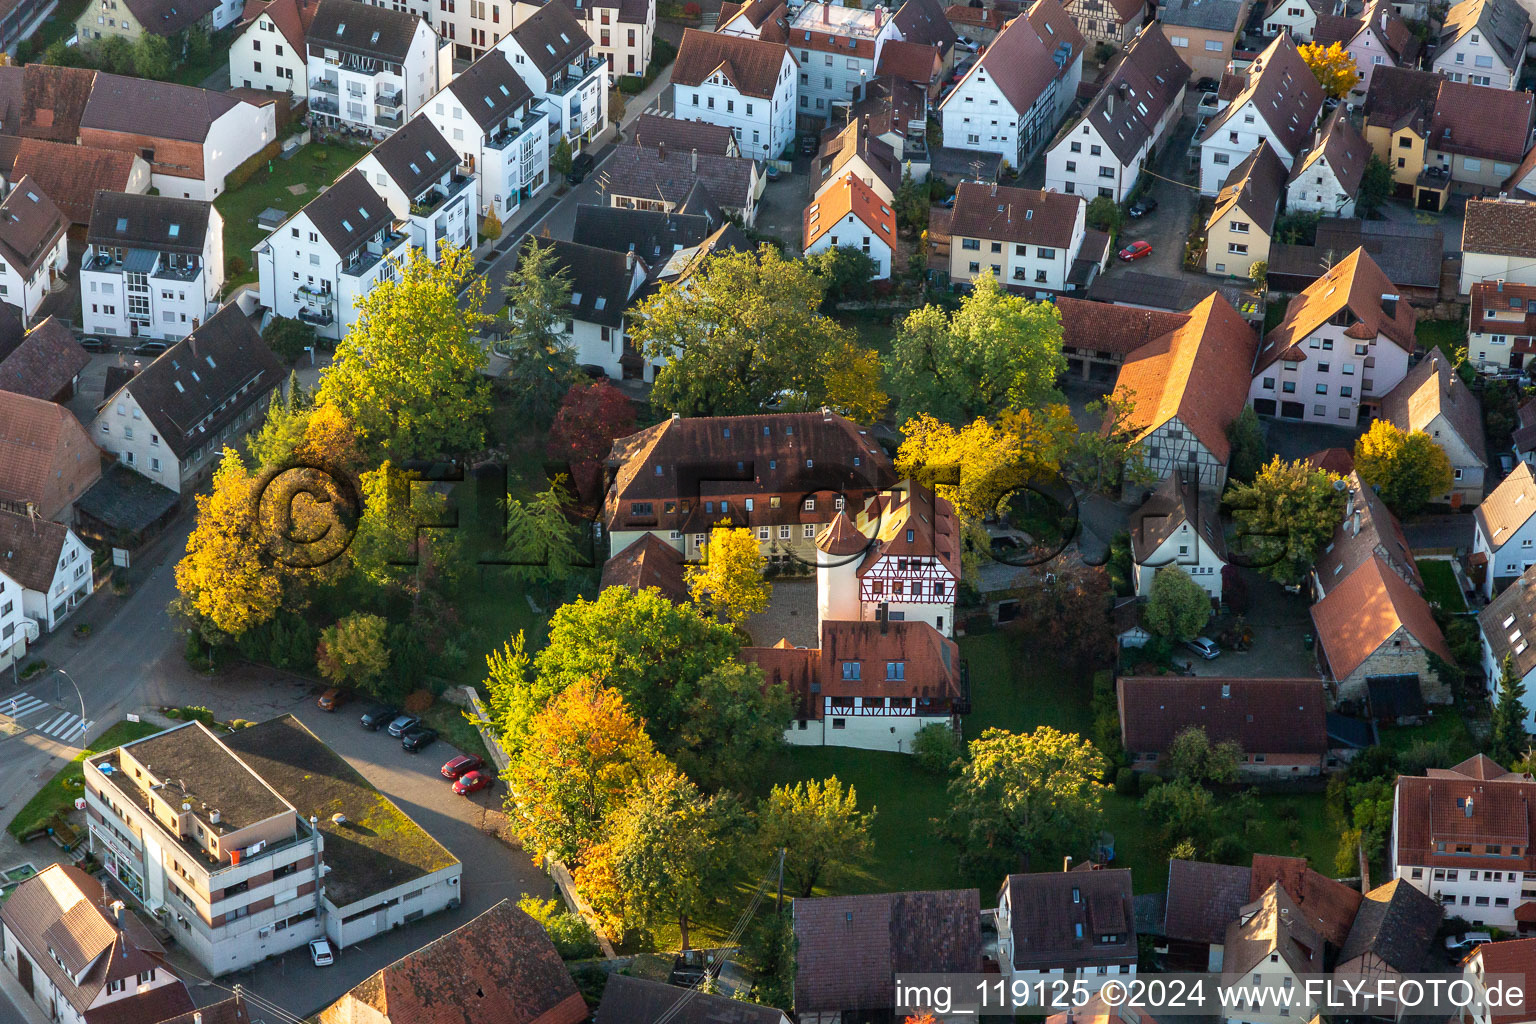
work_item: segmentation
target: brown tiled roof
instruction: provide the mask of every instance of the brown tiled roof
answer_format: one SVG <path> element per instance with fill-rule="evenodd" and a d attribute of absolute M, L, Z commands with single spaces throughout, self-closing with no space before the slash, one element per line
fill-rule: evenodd
<path fill-rule="evenodd" d="M 1421 134 L 1425 131 L 1441 85 L 1446 80 L 1438 74 L 1411 68 L 1383 66 L 1374 68 L 1363 109 L 1367 126 L 1381 126 L 1394 130 L 1410 126 Z"/>
<path fill-rule="evenodd" d="M 1131 391 L 1135 403 L 1126 423 L 1141 439 L 1177 416 L 1217 460 L 1224 464 L 1231 449 L 1225 431 L 1246 404 L 1256 340 L 1251 328 L 1223 297 L 1214 293 L 1190 311 L 1188 323 L 1131 353 L 1122 367 L 1115 388 Z"/>
<path fill-rule="evenodd" d="M 91 1024 L 98 1022 L 87 1013 L 107 983 L 153 969 L 165 972 L 164 949 L 132 913 L 124 912 L 122 931 L 114 923 L 102 885 L 75 866 L 52 865 L 20 884 L 0 907 L 0 920 L 27 950 L 35 964 L 71 1006 L 82 1013 Z M 143 1008 L 142 1016 L 123 1007 L 123 1016 L 113 1015 L 114 1021 L 150 1024 L 192 1009 L 193 1003 L 184 985 L 178 980 L 141 995 L 131 992 L 116 1000 Z M 62 967 L 50 953 L 63 961 Z"/>
<path fill-rule="evenodd" d="M 1506 656 L 1511 658 L 1515 669 L 1522 679 L 1536 666 L 1536 566 L 1533 566 L 1495 597 L 1478 615 L 1478 621 L 1484 641 L 1490 649 L 1495 665 L 1501 665 Z"/>
<path fill-rule="evenodd" d="M 25 279 L 35 273 L 68 229 L 69 223 L 41 186 L 25 175 L 16 182 L 11 192 L 0 204 L 0 256 Z"/>
<path fill-rule="evenodd" d="M 1165 936 L 1172 940 L 1218 944 L 1224 942 L 1227 926 L 1236 919 L 1242 906 L 1249 901 L 1250 869 L 1239 866 L 1170 859 L 1164 925 Z"/>
<path fill-rule="evenodd" d="M 1136 962 L 1137 940 L 1133 907 L 1131 870 L 1124 868 L 1010 874 L 1004 883 L 1010 905 L 1010 921 L 1014 940 L 1013 965 L 1020 969 L 1045 969 Z M 1118 936 L 1117 942 L 1100 943 L 1100 936 Z"/>
<path fill-rule="evenodd" d="M 1529 149 L 1533 114 L 1533 95 L 1525 91 L 1500 89 L 1442 79 L 1432 113 L 1428 146 L 1432 150 L 1516 164 L 1521 161 Z"/>
<path fill-rule="evenodd" d="M 1426 601 L 1378 557 L 1374 556 L 1347 576 L 1310 610 L 1319 644 L 1325 655 L 1333 680 L 1344 680 L 1400 628 L 1404 628 L 1418 643 L 1447 662 L 1454 660 Z"/>
<path fill-rule="evenodd" d="M 875 192 L 850 172 L 843 179 L 824 190 L 803 213 L 803 248 L 808 248 L 828 232 L 836 229 L 850 215 L 856 218 L 873 237 L 878 238 L 894 250 L 897 246 L 895 214 Z"/>
<path fill-rule="evenodd" d="M 1176 736 L 1188 727 L 1201 726 L 1212 743 L 1234 741 L 1247 753 L 1324 755 L 1328 748 L 1325 725 L 1326 701 L 1322 683 L 1315 679 L 1267 679 L 1165 676 L 1161 677 L 1122 677 L 1117 684 L 1123 744 L 1128 752 L 1166 753 Z"/>
<path fill-rule="evenodd" d="M 51 400 L 69 386 L 77 375 L 89 364 L 89 354 L 82 348 L 68 328 L 51 316 L 34 326 L 12 350 L 0 357 L 0 391 L 12 392 L 40 399 Z M 5 346 L 0 344 L 0 352 L 4 352 Z"/>
<path fill-rule="evenodd" d="M 1418 56 L 1423 44 L 1398 14 L 1389 0 L 1372 0 L 1362 13 L 1362 21 L 1369 27 L 1399 65 L 1412 64 Z"/>
<path fill-rule="evenodd" d="M 623 586 L 634 592 L 653 587 L 675 604 L 689 601 L 689 593 L 685 580 L 683 555 L 653 533 L 647 532 L 609 559 L 603 566 L 600 585 L 603 590 L 613 586 Z"/>
<path fill-rule="evenodd" d="M 889 40 L 883 45 L 876 70 L 876 76 L 894 76 L 906 81 L 927 85 L 935 79 L 942 67 L 942 56 L 935 46 L 897 40 Z"/>
<path fill-rule="evenodd" d="M 753 160 L 702 153 L 697 154 L 697 170 L 693 166 L 694 154 L 661 147 L 625 145 L 618 147 L 602 166 L 610 195 L 638 197 L 678 204 L 685 202 L 695 185 L 702 184 L 713 202 L 727 209 L 742 209 L 752 204 Z"/>
<path fill-rule="evenodd" d="M 1325 162 L 1347 194 L 1352 197 L 1356 195 L 1371 153 L 1370 149 L 1348 118 L 1342 105 L 1325 125 L 1311 150 L 1296 166 L 1290 177 L 1291 182 L 1300 179 L 1319 159 Z"/>
<path fill-rule="evenodd" d="M 1430 769 L 1425 776 L 1398 776 L 1393 843 L 1397 864 L 1415 866 L 1536 870 L 1536 852 L 1531 849 L 1532 809 L 1536 804 L 1536 783 L 1518 773 L 1495 774 L 1483 764 L 1469 761 L 1448 770 Z M 1491 844 L 1521 847 L 1520 856 L 1488 855 L 1476 846 Z M 1455 853 L 1454 844 L 1473 844 L 1475 853 Z M 1488 758 L 1483 760 L 1495 770 L 1502 770 Z M 1446 844 L 1446 852 L 1436 852 L 1439 843 Z"/>
<path fill-rule="evenodd" d="M 1085 206 L 1082 197 L 1051 191 L 1017 188 L 979 182 L 963 181 L 957 189 L 951 224 L 951 235 L 1069 249 L 1074 229 Z"/>
<path fill-rule="evenodd" d="M 1131 517 L 1130 528 L 1133 560 L 1139 565 L 1150 559 L 1164 542 L 1187 523 L 1198 520 L 1197 531 L 1219 558 L 1225 559 L 1227 550 L 1220 520 L 1218 500 L 1201 500 L 1197 486 L 1178 473 L 1170 473 L 1149 498 Z"/>
<path fill-rule="evenodd" d="M 867 91 L 865 98 L 853 107 L 852 118 L 862 123 L 869 135 L 878 139 L 890 133 L 905 138 L 910 121 L 926 121 L 928 109 L 927 95 L 924 87 L 902 79 L 888 76 L 876 79 Z"/>
<path fill-rule="evenodd" d="M 1531 18 L 1522 6 L 1514 0 L 1461 0 L 1449 8 L 1440 31 L 1437 53 L 1442 53 L 1470 32 L 1478 32 L 1488 41 L 1504 65 L 1513 71 L 1520 63 L 1531 28 Z"/>
<path fill-rule="evenodd" d="M 1448 361 L 1435 350 L 1408 372 L 1398 385 L 1382 399 L 1382 415 L 1405 432 L 1425 431 L 1437 417 L 1442 417 L 1481 464 L 1486 466 L 1486 450 L 1480 404 Z"/>
<path fill-rule="evenodd" d="M 881 182 L 893 193 L 901 185 L 902 167 L 891 145 L 874 136 L 863 121 L 851 121 L 845 127 L 824 143 L 816 161 L 820 169 L 820 181 L 824 183 L 842 175 L 850 163 L 856 158 L 860 159 Z"/>
<path fill-rule="evenodd" d="M 1225 936 L 1223 962 L 1223 980 L 1229 984 L 1276 952 L 1294 974 L 1315 974 L 1324 971 L 1324 940 L 1308 923 L 1286 891 L 1277 883 L 1266 889 L 1261 896 L 1240 909 L 1240 918 L 1229 925 Z"/>
<path fill-rule="evenodd" d="M 168 37 L 189 28 L 210 15 L 219 5 L 219 0 L 123 0 L 145 32 L 162 37 Z"/>
<path fill-rule="evenodd" d="M 945 7 L 945 15 L 951 26 L 960 25 L 966 28 L 979 28 L 1000 33 L 1010 19 L 1000 10 L 993 8 L 988 9 L 971 7 L 967 4 L 956 4 Z"/>
<path fill-rule="evenodd" d="M 731 82 L 741 94 L 763 99 L 772 99 L 788 49 L 785 45 L 727 33 L 705 32 L 689 28 L 684 31 L 672 72 L 674 82 L 687 86 L 700 86 L 717 71 Z"/>
<path fill-rule="evenodd" d="M 1304 917 L 1311 928 L 1336 947 L 1343 945 L 1362 898 L 1358 891 L 1326 876 L 1309 867 L 1306 858 L 1255 853 L 1251 868 L 1250 901 L 1259 899 L 1271 884 L 1278 883 Z"/>
<path fill-rule="evenodd" d="M 957 43 L 957 36 L 946 15 L 944 6 L 937 0 L 906 0 L 893 17 L 893 21 L 907 42 L 937 47 L 941 54 L 948 52 Z"/>
<path fill-rule="evenodd" d="M 1366 487 L 1352 469 L 1344 475 L 1348 493 L 1344 516 L 1326 547 L 1317 557 L 1315 571 L 1324 591 L 1329 591 L 1372 557 L 1381 557 L 1390 569 L 1416 589 L 1422 592 L 1423 584 L 1412 551 L 1400 524 L 1373 489 Z"/>
<path fill-rule="evenodd" d="M 1179 56 L 1158 24 L 1154 23 L 1140 32 L 1127 49 L 1124 57 L 1083 115 L 1123 164 L 1130 164 L 1153 134 L 1168 107 L 1186 86 L 1191 76 L 1191 69 Z"/>
<path fill-rule="evenodd" d="M 1006 25 L 941 104 L 941 108 L 963 92 L 972 78 L 984 75 L 1004 96 L 1018 117 L 1023 117 L 1055 77 L 1061 77 L 1081 54 L 1085 44 L 1081 33 L 1056 0 L 1036 0 L 1026 16 L 1015 18 Z M 1054 58 L 1064 44 L 1067 48 L 1063 65 L 1056 64 Z"/>
<path fill-rule="evenodd" d="M 1363 340 L 1373 338 L 1380 333 L 1411 354 L 1416 344 L 1414 332 L 1415 312 L 1406 300 L 1398 299 L 1395 311 L 1389 315 L 1381 302 L 1383 296 L 1400 294 L 1363 247 L 1357 249 L 1290 301 L 1283 320 L 1266 335 L 1254 365 L 1255 374 L 1282 359 L 1305 359 L 1305 339 L 1346 307 L 1358 322 L 1349 328 L 1350 336 Z"/>
<path fill-rule="evenodd" d="M 46 519 L 63 518 L 70 503 L 79 498 L 101 476 L 101 454 L 75 416 L 60 404 L 0 390 L 0 501 L 31 502 Z"/>
<path fill-rule="evenodd" d="M 45 139 L 71 144 L 77 143 L 84 112 L 91 97 L 98 74 L 88 69 L 29 64 L 21 72 L 21 92 L 19 134 L 25 137 Z"/>
<path fill-rule="evenodd" d="M 1358 35 L 1364 26 L 1360 18 L 1321 13 L 1316 16 L 1316 24 L 1313 31 L 1313 42 L 1326 47 L 1335 43 L 1346 45 Z"/>
<path fill-rule="evenodd" d="M 1184 325 L 1190 319 L 1188 314 L 1159 310 L 1145 309 L 1061 296 L 1055 301 L 1062 327 L 1063 346 L 1085 350 L 1104 351 L 1125 355 L 1147 343 Z"/>
<path fill-rule="evenodd" d="M 97 191 L 126 192 L 130 183 L 134 166 L 138 158 L 129 152 L 23 138 L 18 145 L 13 171 L 16 176 L 30 175 L 40 184 L 73 224 L 89 224 L 92 201 Z"/>
<path fill-rule="evenodd" d="M 1466 205 L 1461 248 L 1464 253 L 1491 254 L 1536 259 L 1536 201 L 1469 198 Z"/>
<path fill-rule="evenodd" d="M 245 31 L 263 14 L 269 18 L 297 54 L 305 53 L 305 38 L 319 0 L 246 0 L 241 22 L 241 33 Z"/>
<path fill-rule="evenodd" d="M 1354 463 L 1352 453 L 1346 448 L 1335 447 L 1320 450 L 1305 457 L 1305 461 L 1316 468 L 1322 469 L 1337 476 L 1346 476 L 1354 472 Z"/>
<path fill-rule="evenodd" d="M 1481 959 L 1483 976 L 1503 975 L 1521 975 L 1528 979 L 1536 976 L 1536 938 L 1521 938 L 1479 944 L 1467 960 Z M 1527 1006 L 1517 1007 L 1489 1008 L 1489 1024 L 1516 1024 L 1529 1018 L 1531 1014 Z M 1524 920 L 1517 909 L 1517 920 Z"/>
<path fill-rule="evenodd" d="M 1266 140 L 1261 140 L 1259 146 L 1230 172 L 1217 195 L 1211 216 L 1207 224 L 1207 231 L 1214 230 L 1220 222 L 1235 213 L 1247 220 L 1267 236 L 1272 232 L 1280 200 L 1284 194 L 1287 177 L 1285 166 Z"/>
<path fill-rule="evenodd" d="M 80 122 L 82 127 L 129 135 L 138 135 L 200 143 L 205 142 L 212 124 L 241 102 L 226 94 L 194 87 L 100 73 L 97 77 Z M 378 10 L 365 6 L 364 10 Z"/>
<path fill-rule="evenodd" d="M 952 504 L 925 486 L 908 479 L 867 499 L 855 517 L 855 523 L 872 542 L 858 570 L 861 577 L 871 570 L 882 557 L 937 557 L 956 580 L 960 577 L 960 525 Z"/>
<path fill-rule="evenodd" d="M 577 1024 L 587 1019 L 587 1008 L 562 960 L 540 925 L 510 901 L 503 900 L 479 916 L 378 971 L 319 1014 L 320 1024 L 340 1024 L 360 1018 L 349 1003 L 360 1003 L 394 1024 L 480 1024 L 489 1020 L 502 1024 Z"/>
<path fill-rule="evenodd" d="M 1501 333 L 1522 337 L 1536 336 L 1536 285 L 1526 285 L 1513 282 L 1479 281 L 1472 284 L 1469 318 L 1470 331 L 1474 333 Z M 1495 319 L 1488 316 L 1490 312 L 1501 314 Z M 1518 319 L 1511 319 L 1510 313 L 1516 314 Z"/>
<path fill-rule="evenodd" d="M 1302 58 L 1289 33 L 1281 33 L 1247 69 L 1247 81 L 1243 91 L 1208 124 L 1201 139 L 1214 139 L 1228 119 L 1251 102 L 1256 111 L 1270 127 L 1280 145 L 1292 156 L 1300 152 L 1311 133 L 1324 99 L 1322 88 Z"/>
<path fill-rule="evenodd" d="M 511 35 L 533 64 L 547 78 L 552 77 L 569 64 L 583 57 L 593 46 L 592 40 L 570 9 L 558 4 L 549 4 L 541 7 L 511 30 Z"/>
<path fill-rule="evenodd" d="M 654 147 L 660 144 L 678 152 L 689 152 L 696 149 L 700 152 L 726 156 L 739 151 L 730 128 L 705 122 L 647 113 L 637 118 L 627 135 L 635 146 Z"/>
<path fill-rule="evenodd" d="M 1528 464 L 1520 459 L 1512 471 L 1474 511 L 1478 525 L 1494 552 L 1507 542 L 1536 512 L 1536 477 Z"/>
<path fill-rule="evenodd" d="M 172 1018 L 159 1021 L 159 1024 L 251 1024 L 250 1014 L 242 994 L 237 991 L 233 996 Z"/>
<path fill-rule="evenodd" d="M 795 899 L 792 906 L 794 932 L 798 942 L 794 1003 L 797 1013 L 804 1014 L 821 1010 L 888 1010 L 894 1003 L 894 975 L 910 971 L 939 972 L 975 972 L 981 969 L 981 951 L 979 891 L 966 889 Z"/>
<path fill-rule="evenodd" d="M 700 1024 L 780 1024 L 786 1018 L 780 1010 L 723 995 L 670 985 L 663 982 L 614 973 L 606 980 L 594 1024 Z"/>
<path fill-rule="evenodd" d="M 1436 934 L 1444 915 L 1443 907 L 1434 899 L 1414 887 L 1406 880 L 1398 878 L 1376 888 L 1365 895 L 1346 940 L 1338 956 L 1338 963 L 1342 964 L 1371 952 L 1400 974 L 1411 974 L 1426 969 L 1434 949 Z"/>

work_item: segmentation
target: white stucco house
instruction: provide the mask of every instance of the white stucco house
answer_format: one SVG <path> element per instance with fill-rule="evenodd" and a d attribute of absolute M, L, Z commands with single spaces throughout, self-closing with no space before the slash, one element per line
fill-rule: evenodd
<path fill-rule="evenodd" d="M 426 20 L 407 12 L 342 0 L 321 0 L 306 34 L 309 110 L 322 116 L 326 124 L 365 130 L 378 139 L 400 128 L 435 93 L 451 70 L 443 45 Z"/>
<path fill-rule="evenodd" d="M 1469 565 L 1484 597 L 1491 600 L 1496 589 L 1525 574 L 1536 562 L 1536 479 L 1529 464 L 1519 459 L 1512 471 L 1484 500 L 1474 512 L 1474 536 Z"/>
<path fill-rule="evenodd" d="M 851 173 L 822 191 L 804 212 L 802 251 L 809 256 L 835 247 L 851 247 L 861 251 L 876 262 L 875 280 L 887 280 L 891 276 L 897 235 L 894 212 L 882 198 Z"/>
<path fill-rule="evenodd" d="M 1462 0 L 1449 8 L 1441 29 L 1432 69 L 1453 81 L 1504 89 L 1516 89 L 1525 63 L 1526 47 L 1531 28 L 1531 17 L 1516 0 Z"/>
<path fill-rule="evenodd" d="M 1149 594 L 1157 571 L 1164 566 L 1172 566 L 1184 572 L 1214 600 L 1220 600 L 1222 593 L 1222 570 L 1227 562 L 1227 551 L 1221 523 L 1219 499 L 1203 497 L 1195 483 L 1175 473 L 1168 476 L 1143 506 L 1133 515 L 1130 526 L 1133 567 L 1133 583 L 1136 596 L 1144 598 Z"/>
<path fill-rule="evenodd" d="M 1496 701 L 1505 658 L 1509 659 L 1517 677 L 1526 685 L 1528 694 L 1536 683 L 1536 647 L 1531 642 L 1536 636 L 1536 567 L 1524 572 L 1478 613 L 1482 666 L 1489 699 Z M 1536 711 L 1527 701 L 1526 728 L 1528 732 L 1536 732 Z"/>
<path fill-rule="evenodd" d="M 1095 994 L 1112 978 L 1137 974 L 1137 934 L 1133 908 L 1131 870 L 1124 868 L 1103 868 L 1086 861 L 1074 870 L 1012 874 L 1005 879 L 997 902 L 998 960 L 1002 978 L 1010 985 L 1065 982 L 1064 999 L 1074 999 L 1073 992 Z"/>
<path fill-rule="evenodd" d="M 22 615 L 37 626 L 33 634 L 53 632 L 94 589 L 91 551 L 70 528 L 62 524 L 24 515 L 7 509 L 0 509 L 0 569 L 19 586 L 19 594 L 8 588 L 6 594 L 0 596 L 0 610 L 14 601 L 19 603 Z M 0 616 L 14 622 L 14 607 L 11 612 Z"/>
<path fill-rule="evenodd" d="M 179 338 L 196 329 L 216 311 L 225 273 L 222 215 L 207 201 L 101 191 L 96 194 L 81 269 L 81 324 L 87 333 L 120 337 Z"/>
<path fill-rule="evenodd" d="M 515 27 L 495 45 L 534 95 L 541 99 L 549 120 L 549 143 L 552 154 L 563 136 L 573 154 L 581 152 L 608 124 L 607 62 L 592 52 L 593 44 L 578 20 L 561 4 L 547 4 Z"/>
<path fill-rule="evenodd" d="M 867 10 L 814 0 L 799 6 L 789 19 L 787 39 L 798 63 L 798 111 L 806 117 L 827 118 L 829 124 L 842 124 L 842 111 L 862 100 L 864 88 L 874 80 L 885 42 L 902 38 L 898 25 L 881 4 Z M 731 19 L 730 33 L 752 32 L 759 38 L 770 38 L 767 28 L 771 21 L 751 29 L 738 18 Z"/>
<path fill-rule="evenodd" d="M 703 32 L 686 28 L 671 73 L 674 112 L 678 118 L 708 122 L 732 130 L 742 154 L 757 159 L 777 159 L 795 139 L 797 62 L 788 46 L 743 35 Z"/>
<path fill-rule="evenodd" d="M 408 221 L 412 248 L 420 250 L 431 262 L 439 262 L 443 248 L 476 248 L 479 205 L 476 174 L 462 168 L 458 155 L 428 118 L 420 114 L 363 157 L 354 167 L 363 173 L 397 218 Z"/>
<path fill-rule="evenodd" d="M 1487 198 L 1469 198 L 1466 203 L 1461 237 L 1462 265 L 1458 286 L 1461 295 L 1468 295 L 1476 283 L 1499 283 L 1536 286 L 1536 201 L 1515 198 L 1491 197 Z"/>
<path fill-rule="evenodd" d="M 619 379 L 625 376 L 622 361 L 626 350 L 626 314 L 648 280 L 649 267 L 632 252 L 618 252 L 558 239 L 528 238 L 519 253 L 532 244 L 553 248 L 553 264 L 567 273 L 572 293 L 564 308 L 566 342 L 579 365 L 601 367 L 610 378 Z M 644 368 L 645 379 L 650 380 L 657 367 L 648 361 Z"/>
<path fill-rule="evenodd" d="M 315 0 L 248 0 L 239 28 L 229 50 L 230 81 L 235 86 L 306 96 L 308 91 L 308 61 L 305 35 L 316 6 Z"/>
<path fill-rule="evenodd" d="M 1317 212 L 1327 217 L 1353 218 L 1365 169 L 1371 156 L 1370 148 L 1349 120 L 1345 107 L 1341 105 L 1318 133 L 1311 147 L 1295 165 L 1286 187 L 1286 209 L 1291 212 Z"/>
<path fill-rule="evenodd" d="M 47 294 L 61 283 L 61 277 L 68 265 L 67 240 L 69 221 L 31 176 L 23 176 L 0 204 L 0 299 L 21 309 L 24 324 L 30 324 Z"/>
<path fill-rule="evenodd" d="M 1241 92 L 1209 122 L 1199 138 L 1201 195 L 1216 196 L 1234 167 L 1248 157 L 1261 141 L 1267 141 L 1288 172 L 1292 170 L 1311 137 L 1324 101 L 1323 90 L 1288 36 L 1281 35 L 1246 70 L 1246 82 Z"/>

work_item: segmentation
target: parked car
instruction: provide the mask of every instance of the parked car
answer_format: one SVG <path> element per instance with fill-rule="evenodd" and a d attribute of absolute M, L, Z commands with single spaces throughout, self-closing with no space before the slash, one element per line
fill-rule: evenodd
<path fill-rule="evenodd" d="M 478 770 L 484 766 L 483 760 L 479 756 L 468 754 L 460 754 L 441 766 L 441 775 L 450 780 L 456 780 L 468 773 Z"/>
<path fill-rule="evenodd" d="M 608 375 L 606 369 L 599 364 L 581 364 L 580 369 L 587 377 L 593 380 L 602 380 L 607 379 Z"/>
<path fill-rule="evenodd" d="M 771 182 L 779 180 L 782 173 L 776 164 L 770 162 L 766 164 L 765 173 L 767 180 Z"/>
<path fill-rule="evenodd" d="M 818 137 L 814 134 L 806 134 L 801 137 L 800 152 L 804 155 L 814 155 L 817 151 L 819 147 L 819 142 Z"/>
<path fill-rule="evenodd" d="M 1214 659 L 1221 653 L 1221 649 L 1217 646 L 1215 642 L 1205 637 L 1198 637 L 1193 640 L 1186 642 L 1184 646 L 1189 650 L 1206 660 Z"/>
<path fill-rule="evenodd" d="M 1194 87 L 1195 91 L 1202 93 L 1214 91 L 1218 89 L 1219 83 L 1216 78 L 1206 77 L 1199 80 Z"/>
<path fill-rule="evenodd" d="M 136 355 L 157 356 L 165 352 L 170 347 L 168 342 L 155 340 L 157 341 L 146 341 L 133 348 L 132 352 Z"/>
<path fill-rule="evenodd" d="M 458 795 L 467 795 L 493 785 L 495 777 L 486 771 L 476 770 L 467 773 L 455 781 L 453 785 L 453 791 Z"/>
<path fill-rule="evenodd" d="M 363 713 L 360 719 L 361 726 L 370 731 L 376 731 L 381 727 L 389 723 L 400 714 L 399 709 L 388 705 L 375 705 Z"/>
<path fill-rule="evenodd" d="M 388 723 L 387 731 L 389 735 L 397 738 L 402 737 L 405 732 L 420 723 L 420 717 L 407 713 L 400 713 Z"/>
<path fill-rule="evenodd" d="M 1138 240 L 1119 251 L 1118 258 L 1124 262 L 1130 262 L 1151 255 L 1153 248 L 1150 242 L 1143 240 Z"/>
<path fill-rule="evenodd" d="M 1445 940 L 1446 950 L 1461 953 L 1469 952 L 1477 946 L 1483 943 L 1488 943 L 1493 941 L 1491 934 L 1484 931 L 1474 931 L 1463 933 L 1460 937 L 1448 936 Z"/>
<path fill-rule="evenodd" d="M 91 336 L 80 339 L 80 344 L 86 351 L 94 353 L 110 352 L 110 347 L 102 338 Z"/>
<path fill-rule="evenodd" d="M 418 723 L 408 728 L 401 733 L 402 748 L 408 752 L 416 753 L 435 742 L 439 735 L 438 731 L 432 728 Z"/>
<path fill-rule="evenodd" d="M 309 950 L 313 964 L 318 967 L 331 966 L 334 962 L 334 952 L 327 938 L 318 938 L 309 941 Z"/>
<path fill-rule="evenodd" d="M 1129 207 L 1128 213 L 1133 218 L 1140 218 L 1157 210 L 1159 204 L 1156 199 L 1149 196 L 1145 196 Z"/>
<path fill-rule="evenodd" d="M 321 694 L 316 703 L 319 709 L 327 711 L 335 711 L 350 699 L 350 693 L 342 688 L 332 687 Z"/>
<path fill-rule="evenodd" d="M 952 209 L 954 206 L 956 201 L 957 193 L 953 193 L 939 201 L 938 205 L 943 208 L 948 209 Z"/>
<path fill-rule="evenodd" d="M 591 172 L 596 164 L 590 153 L 583 152 L 575 156 L 572 161 L 571 169 L 566 176 L 567 185 L 579 185 Z"/>

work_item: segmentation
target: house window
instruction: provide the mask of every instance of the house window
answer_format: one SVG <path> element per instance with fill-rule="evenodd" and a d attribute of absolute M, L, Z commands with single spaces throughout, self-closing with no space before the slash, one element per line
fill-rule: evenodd
<path fill-rule="evenodd" d="M 852 681 L 861 680 L 861 662 L 855 661 L 846 661 L 842 663 L 842 679 Z"/>

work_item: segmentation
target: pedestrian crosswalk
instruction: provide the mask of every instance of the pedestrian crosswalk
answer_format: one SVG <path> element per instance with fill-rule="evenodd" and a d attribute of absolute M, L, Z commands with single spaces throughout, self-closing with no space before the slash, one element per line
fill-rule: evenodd
<path fill-rule="evenodd" d="M 22 692 L 8 697 L 0 698 L 0 715 L 63 742 L 74 742 L 86 735 L 95 722 L 82 719 L 78 714 L 63 712 L 52 704 Z"/>

